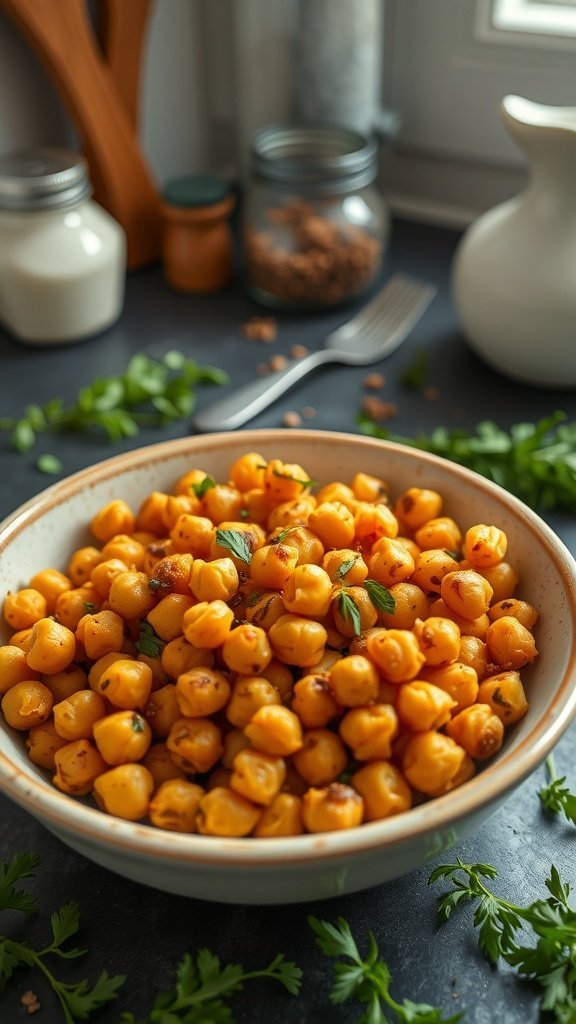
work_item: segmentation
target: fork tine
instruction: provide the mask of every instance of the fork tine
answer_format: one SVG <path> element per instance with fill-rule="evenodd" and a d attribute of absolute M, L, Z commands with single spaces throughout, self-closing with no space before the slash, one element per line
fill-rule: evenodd
<path fill-rule="evenodd" d="M 422 311 L 429 303 L 436 291 L 434 286 L 421 284 L 416 281 L 416 286 L 410 288 L 398 295 L 392 307 L 381 310 L 379 315 L 375 315 L 369 325 L 348 338 L 348 340 L 354 340 L 357 352 L 360 348 L 367 355 L 370 351 L 379 352 L 385 341 L 387 350 L 393 348 L 395 336 L 400 332 L 403 337 L 419 319 Z"/>
<path fill-rule="evenodd" d="M 430 286 L 399 272 L 391 278 L 385 287 L 376 295 L 372 301 L 350 320 L 345 323 L 331 333 L 330 340 L 338 341 L 360 337 L 372 329 L 374 325 L 389 320 L 392 325 L 396 324 L 398 317 L 402 317 L 423 290 L 429 295 Z"/>

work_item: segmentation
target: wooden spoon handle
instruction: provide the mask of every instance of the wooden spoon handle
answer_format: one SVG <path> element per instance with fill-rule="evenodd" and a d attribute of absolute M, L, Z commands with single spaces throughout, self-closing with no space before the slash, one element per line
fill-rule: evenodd
<path fill-rule="evenodd" d="M 84 0 L 0 0 L 0 4 L 25 36 L 51 74 L 82 138 L 96 198 L 124 228 L 127 235 L 129 267 L 136 267 L 159 259 L 161 244 L 161 214 L 158 194 L 140 152 L 133 129 L 116 89 L 111 73 L 99 51 L 86 15 Z"/>
<path fill-rule="evenodd" d="M 137 129 L 140 100 L 140 74 L 142 53 L 152 0 L 99 0 L 97 10 L 98 34 L 101 48 L 129 118 L 135 130 Z"/>

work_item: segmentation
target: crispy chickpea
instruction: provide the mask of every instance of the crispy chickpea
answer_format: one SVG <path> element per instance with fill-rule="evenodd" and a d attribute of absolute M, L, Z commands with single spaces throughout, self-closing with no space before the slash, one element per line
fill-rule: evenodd
<path fill-rule="evenodd" d="M 298 796 L 287 792 L 277 794 L 269 805 L 265 807 L 254 831 L 254 835 L 259 838 L 272 838 L 302 834 L 303 829 L 302 814 L 302 802 Z"/>
<path fill-rule="evenodd" d="M 55 729 L 58 735 L 66 741 L 74 741 L 80 739 L 91 739 L 93 725 L 106 714 L 106 707 L 103 698 L 91 689 L 84 689 L 72 694 L 64 700 L 54 705 L 53 710 Z"/>
<path fill-rule="evenodd" d="M 494 566 L 505 558 L 507 546 L 507 538 L 504 532 L 495 526 L 488 526 L 484 524 L 479 524 L 471 527 L 466 532 L 464 544 L 464 553 L 467 560 L 474 566 L 482 569 Z"/>
<path fill-rule="evenodd" d="M 104 696 L 116 708 L 127 710 L 132 710 L 144 708 L 150 695 L 152 686 L 152 671 L 148 664 L 134 659 L 119 659 L 110 664 L 100 676 L 98 686 L 98 693 Z"/>
<path fill-rule="evenodd" d="M 2 710 L 7 724 L 13 728 L 22 731 L 29 729 L 46 721 L 50 716 L 54 699 L 49 689 L 42 683 L 36 680 L 25 680 L 16 683 L 4 694 L 1 704 Z"/>
<path fill-rule="evenodd" d="M 142 572 L 121 570 L 112 580 L 108 596 L 110 608 L 125 619 L 135 619 L 144 618 L 152 608 L 155 602 L 154 594 L 151 588 L 148 576 Z"/>
<path fill-rule="evenodd" d="M 430 603 L 428 597 L 420 587 L 410 582 L 403 582 L 392 585 L 389 589 L 390 594 L 394 602 L 394 612 L 390 613 L 378 611 L 378 622 L 388 628 L 405 629 L 412 629 L 418 619 L 426 619 L 429 613 Z"/>
<path fill-rule="evenodd" d="M 150 727 L 154 737 L 164 739 L 168 736 L 173 725 L 183 714 L 180 708 L 175 684 L 170 683 L 153 691 L 144 707 L 144 716 Z"/>
<path fill-rule="evenodd" d="M 486 634 L 486 640 L 491 660 L 497 665 L 504 669 L 519 669 L 533 660 L 538 654 L 533 635 L 517 619 L 511 616 L 504 616 L 495 620 L 488 628 Z"/>
<path fill-rule="evenodd" d="M 391 704 L 374 704 L 370 707 L 357 707 L 347 712 L 340 723 L 339 730 L 340 737 L 352 752 L 355 760 L 362 761 L 387 758 L 391 757 L 391 744 L 398 731 L 398 717 Z"/>
<path fill-rule="evenodd" d="M 476 671 L 478 680 L 481 681 L 488 674 L 489 654 L 487 646 L 485 642 L 477 637 L 467 636 L 461 636 L 460 641 L 460 647 L 456 660 L 470 666 Z"/>
<path fill-rule="evenodd" d="M 270 682 L 278 691 L 283 703 L 289 703 L 292 693 L 294 681 L 292 673 L 289 667 L 273 657 L 270 662 L 262 672 L 261 676 Z"/>
<path fill-rule="evenodd" d="M 168 499 L 168 495 L 162 492 L 154 491 L 142 502 L 139 508 L 136 520 L 136 526 L 138 530 L 144 530 L 149 531 L 158 536 L 164 534 L 163 515 Z"/>
<path fill-rule="evenodd" d="M 55 614 L 56 620 L 75 632 L 80 620 L 85 614 L 97 612 L 100 608 L 102 600 L 91 584 L 70 590 L 60 595 L 56 601 Z"/>
<path fill-rule="evenodd" d="M 326 629 L 318 622 L 291 614 L 287 614 L 280 617 L 270 628 L 268 636 L 275 657 L 282 662 L 304 668 L 312 667 L 319 661 L 323 654 L 327 636 Z"/>
<path fill-rule="evenodd" d="M 199 648 L 192 645 L 182 635 L 166 643 L 161 653 L 161 664 L 168 677 L 174 679 L 193 668 L 202 666 L 211 668 L 214 664 L 214 652 L 206 648 Z"/>
<path fill-rule="evenodd" d="M 112 537 L 120 533 L 129 534 L 135 530 L 135 517 L 130 508 L 125 501 L 117 499 L 110 502 L 98 511 L 91 521 L 90 528 L 93 534 L 101 543 L 105 543 Z"/>
<path fill-rule="evenodd" d="M 384 678 L 388 681 L 394 683 L 401 683 L 409 681 L 417 676 L 424 663 L 424 656 L 421 651 L 416 637 L 410 630 L 383 629 L 368 636 L 366 644 L 368 655 Z"/>
<path fill-rule="evenodd" d="M 193 562 L 190 573 L 189 588 L 199 601 L 206 601 L 219 600 L 227 601 L 238 591 L 239 581 L 238 572 L 234 563 L 230 558 L 222 558 L 207 562 L 197 557 Z"/>
<path fill-rule="evenodd" d="M 232 687 L 231 695 L 225 710 L 226 716 L 229 722 L 238 729 L 244 729 L 249 723 L 256 711 L 261 707 L 272 704 L 277 705 L 281 702 L 280 694 L 274 685 L 265 678 L 257 676 L 239 676 Z"/>
<path fill-rule="evenodd" d="M 153 778 L 155 787 L 159 787 L 163 783 L 171 779 L 186 779 L 184 771 L 176 765 L 168 748 L 165 743 L 159 742 L 151 745 L 141 761 L 150 772 Z"/>
<path fill-rule="evenodd" d="M 341 481 L 333 481 L 320 488 L 316 495 L 316 499 L 318 503 L 329 502 L 341 502 L 352 510 L 356 507 L 358 501 L 351 487 Z"/>
<path fill-rule="evenodd" d="M 281 789 L 286 775 L 286 767 L 283 759 L 251 748 L 246 748 L 239 751 L 234 758 L 230 786 L 236 792 L 257 804 L 269 805 Z"/>
<path fill-rule="evenodd" d="M 462 635 L 472 635 L 484 640 L 488 628 L 490 624 L 490 620 L 486 612 L 474 619 L 466 618 L 458 614 L 446 605 L 443 599 L 439 598 L 432 603 L 430 607 L 430 611 L 432 615 L 450 619 L 455 622 L 458 626 Z"/>
<path fill-rule="evenodd" d="M 320 660 L 314 665 L 314 670 L 320 673 L 328 673 L 336 662 L 340 660 L 343 655 L 339 650 L 332 650 L 327 647 L 324 652 Z"/>
<path fill-rule="evenodd" d="M 251 556 L 266 543 L 266 535 L 261 526 L 256 523 L 249 523 L 241 521 L 225 521 L 220 523 L 218 531 L 214 532 L 207 557 L 211 560 L 223 557 L 230 557 L 239 572 L 246 574 L 246 561 L 232 553 L 224 543 L 229 531 L 241 534 Z"/>
<path fill-rule="evenodd" d="M 239 491 L 244 492 L 256 488 L 261 488 L 264 483 L 264 476 L 266 465 L 266 460 L 258 453 L 254 452 L 250 452 L 243 455 L 232 464 L 229 475 L 232 482 Z"/>
<path fill-rule="evenodd" d="M 30 646 L 32 631 L 32 627 L 27 629 L 18 631 L 11 636 L 9 642 L 11 646 L 17 647 L 26 654 Z M 31 673 L 33 678 L 36 674 L 35 673 Z"/>
<path fill-rule="evenodd" d="M 502 744 L 504 735 L 504 727 L 502 721 L 487 704 L 477 703 L 469 707 L 465 708 L 453 717 L 446 727 L 447 734 L 465 750 L 468 755 L 476 760 L 484 760 L 490 757 L 499 750 Z"/>
<path fill-rule="evenodd" d="M 61 672 L 69 666 L 75 657 L 76 649 L 76 641 L 74 633 L 66 627 L 51 618 L 45 618 L 38 621 L 33 627 L 28 650 L 26 654 L 27 663 L 32 670 L 47 674 Z"/>
<path fill-rule="evenodd" d="M 0 648 L 0 695 L 4 694 L 13 686 L 17 683 L 35 678 L 36 673 L 31 670 L 27 662 L 25 652 L 15 645 L 8 644 Z"/>
<path fill-rule="evenodd" d="M 299 750 L 302 745 L 302 730 L 300 721 L 297 715 L 284 706 L 276 704 L 267 704 L 261 706 L 257 709 L 244 729 L 244 733 L 256 749 L 276 757 L 287 757 Z"/>
<path fill-rule="evenodd" d="M 202 773 L 210 771 L 218 761 L 223 751 L 221 730 L 210 719 L 202 718 L 191 719 L 182 717 L 174 723 L 167 738 L 166 743 L 176 762 L 188 773 Z"/>
<path fill-rule="evenodd" d="M 493 621 L 504 616 L 511 616 L 519 621 L 531 633 L 538 619 L 538 612 L 532 605 L 524 601 L 511 598 L 496 603 L 492 605 L 488 612 L 490 619 Z"/>
<path fill-rule="evenodd" d="M 88 582 L 92 571 L 99 562 L 103 560 L 102 552 L 94 546 L 87 546 L 76 550 L 72 555 L 67 568 L 67 574 L 76 588 L 81 587 Z"/>
<path fill-rule="evenodd" d="M 344 636 L 350 638 L 374 626 L 378 618 L 378 613 L 364 587 L 349 587 L 345 588 L 337 587 L 334 591 L 332 601 L 332 611 L 335 627 Z M 359 627 L 349 613 L 350 601 L 355 605 L 359 618 Z"/>
<path fill-rule="evenodd" d="M 387 487 L 384 481 L 381 479 L 363 472 L 359 472 L 354 475 L 351 485 L 354 495 L 359 501 L 370 502 L 377 502 L 386 501 L 387 497 Z"/>
<path fill-rule="evenodd" d="M 328 684 L 333 695 L 338 704 L 347 707 L 363 707 L 374 703 L 378 698 L 379 681 L 378 674 L 372 662 L 363 655 L 355 654 L 342 658 L 334 664 L 328 675 Z"/>
<path fill-rule="evenodd" d="M 202 515 L 202 505 L 198 498 L 193 494 L 180 494 L 178 495 L 169 495 L 165 504 L 162 514 L 162 518 L 164 530 L 169 533 L 173 528 L 181 515 Z"/>
<path fill-rule="evenodd" d="M 284 529 L 299 526 L 307 526 L 311 512 L 317 507 L 317 499 L 311 495 L 303 495 L 302 497 L 285 502 L 272 508 L 269 513 L 266 520 L 267 529 L 271 532 L 277 529 Z"/>
<path fill-rule="evenodd" d="M 410 581 L 428 592 L 440 593 L 442 580 L 445 575 L 458 569 L 458 563 L 449 553 L 442 549 L 434 548 L 420 552 L 415 559 L 415 567 Z"/>
<path fill-rule="evenodd" d="M 414 539 L 422 551 L 427 550 L 443 549 L 453 552 L 459 552 L 462 544 L 462 534 L 456 522 L 451 517 L 438 517 L 430 520 L 421 526 L 414 534 Z"/>
<path fill-rule="evenodd" d="M 321 502 L 310 514 L 308 522 L 309 527 L 320 539 L 324 547 L 345 548 L 350 546 L 355 536 L 355 525 L 354 516 L 342 502 Z"/>
<path fill-rule="evenodd" d="M 476 771 L 475 763 L 469 755 L 465 753 L 462 763 L 458 771 L 455 775 L 436 790 L 426 794 L 431 797 L 437 797 L 449 792 L 466 782 L 473 777 Z"/>
<path fill-rule="evenodd" d="M 302 747 L 293 757 L 293 764 L 297 772 L 311 786 L 323 786 L 335 781 L 345 769 L 348 763 L 348 754 L 342 740 L 337 734 L 325 729 L 316 729 L 305 732 Z"/>
<path fill-rule="evenodd" d="M 474 668 L 466 664 L 458 662 L 454 662 L 448 665 L 426 670 L 426 680 L 443 690 L 456 702 L 456 711 L 460 711 L 465 707 L 472 705 L 477 699 L 478 691 L 478 677 Z"/>
<path fill-rule="evenodd" d="M 339 715 L 339 706 L 333 694 L 328 681 L 328 675 L 324 673 L 315 673 L 306 675 L 296 682 L 293 688 L 291 707 L 305 728 L 309 729 L 322 728 Z"/>
<path fill-rule="evenodd" d="M 525 715 L 529 707 L 518 671 L 511 670 L 486 678 L 481 684 L 478 693 L 478 702 L 489 706 L 494 714 L 498 716 L 505 726 L 515 723 Z"/>
<path fill-rule="evenodd" d="M 324 556 L 325 551 L 324 546 L 319 538 L 312 530 L 305 526 L 295 526 L 285 530 L 278 531 L 282 536 L 282 541 L 286 546 L 295 548 L 298 553 L 297 565 L 320 565 Z M 277 542 L 278 532 L 274 530 L 268 538 L 270 543 Z"/>
<path fill-rule="evenodd" d="M 47 615 L 47 604 L 46 599 L 40 591 L 30 588 L 24 588 L 17 591 L 8 593 L 3 603 L 3 617 L 13 630 L 23 630 L 31 627 Z"/>
<path fill-rule="evenodd" d="M 128 565 L 120 559 L 112 558 L 100 562 L 96 565 L 90 574 L 90 581 L 94 587 L 101 601 L 108 599 L 109 594 L 112 582 L 118 574 L 125 573 L 128 569 Z"/>
<path fill-rule="evenodd" d="M 332 550 L 326 553 L 322 560 L 322 567 L 328 574 L 332 581 L 338 582 L 348 585 L 361 585 L 368 576 L 368 568 L 360 553 L 350 548 Z"/>
<path fill-rule="evenodd" d="M 494 566 L 478 569 L 484 577 L 489 582 L 493 589 L 493 602 L 497 603 L 501 601 L 512 597 L 515 591 L 519 581 L 516 572 L 508 562 L 503 561 Z"/>
<path fill-rule="evenodd" d="M 432 490 L 418 487 L 411 487 L 402 494 L 396 501 L 394 508 L 395 513 L 409 529 L 415 531 L 431 519 L 440 516 L 443 503 L 440 494 Z"/>
<path fill-rule="evenodd" d="M 405 546 L 391 538 L 383 537 L 374 544 L 373 552 L 368 561 L 369 576 L 386 587 L 408 580 L 414 571 L 415 565 L 413 558 Z"/>
<path fill-rule="evenodd" d="M 411 790 L 399 769 L 388 760 L 375 760 L 363 766 L 352 777 L 351 782 L 354 788 L 360 795 L 364 802 L 364 821 L 370 821 L 381 820 L 410 809 L 412 805 L 412 795 Z"/>
<path fill-rule="evenodd" d="M 355 530 L 355 541 L 365 549 L 370 550 L 377 541 L 385 537 L 394 539 L 399 533 L 399 523 L 391 509 L 382 504 L 374 505 L 359 501 L 354 514 Z"/>
<path fill-rule="evenodd" d="M 417 638 L 421 650 L 424 655 L 426 666 L 438 666 L 457 659 L 460 650 L 461 636 L 459 627 L 451 620 L 440 617 L 433 616 L 416 622 L 414 626 L 414 633 Z"/>
<path fill-rule="evenodd" d="M 267 495 L 275 505 L 300 497 L 305 494 L 312 482 L 306 472 L 300 465 L 283 463 L 280 459 L 272 459 L 267 463 L 264 475 L 264 488 Z"/>
<path fill-rule="evenodd" d="M 268 589 L 281 589 L 286 586 L 298 562 L 298 549 L 281 542 L 276 544 L 267 544 L 255 551 L 252 557 L 249 568 L 250 578 L 260 587 Z"/>
<path fill-rule="evenodd" d="M 230 484 L 217 484 L 205 491 L 201 503 L 203 511 L 217 526 L 225 521 L 239 519 L 243 505 L 242 495 L 236 487 Z"/>
<path fill-rule="evenodd" d="M 51 719 L 31 728 L 26 739 L 26 744 L 30 760 L 37 765 L 52 772 L 55 771 L 55 752 L 66 745 L 66 740 L 59 736 Z"/>
<path fill-rule="evenodd" d="M 194 467 L 186 472 L 178 478 L 172 490 L 177 495 L 195 493 L 195 489 L 202 485 L 209 475 L 200 468 Z"/>
<path fill-rule="evenodd" d="M 174 552 L 172 542 L 169 538 L 162 537 L 146 544 L 144 550 L 144 560 L 141 568 L 148 576 L 152 576 L 156 565 L 162 560 Z"/>
<path fill-rule="evenodd" d="M 200 607 L 192 596 L 188 596 L 176 593 L 172 593 L 162 598 L 148 613 L 146 617 L 158 637 L 165 642 L 170 642 L 185 633 L 184 622 L 188 613 L 196 607 Z M 198 642 L 197 646 L 207 646 Z"/>
<path fill-rule="evenodd" d="M 418 733 L 411 737 L 406 746 L 402 760 L 402 771 L 410 785 L 424 794 L 431 794 L 450 783 L 460 770 L 466 754 L 465 750 L 451 737 L 435 731 L 427 731 Z"/>
<path fill-rule="evenodd" d="M 286 610 L 290 613 L 308 616 L 324 616 L 329 610 L 332 594 L 332 582 L 327 572 L 319 566 L 310 564 L 296 566 L 286 585 L 283 594 L 283 600 Z"/>
<path fill-rule="evenodd" d="M 156 562 L 150 575 L 149 587 L 151 591 L 162 596 L 172 593 L 176 593 L 189 596 L 190 592 L 189 584 L 191 571 L 194 559 L 190 553 L 174 553 L 168 555 Z"/>
<path fill-rule="evenodd" d="M 108 765 L 118 765 L 141 760 L 151 743 L 151 730 L 143 716 L 136 711 L 122 710 L 106 716 L 95 723 L 93 727 L 94 740 L 99 752 Z"/>
<path fill-rule="evenodd" d="M 270 510 L 270 502 L 263 488 L 254 488 L 243 493 L 243 514 L 251 525 L 259 525 L 264 526 L 267 522 Z"/>
<path fill-rule="evenodd" d="M 212 541 L 215 534 L 215 527 L 211 520 L 204 516 L 181 514 L 170 532 L 170 538 L 174 552 L 190 553 L 195 557 L 208 558 Z"/>
<path fill-rule="evenodd" d="M 457 707 L 457 703 L 446 691 L 431 683 L 421 680 L 415 680 L 400 686 L 396 703 L 399 719 L 403 726 L 413 732 L 439 729 L 449 721 L 452 711 Z"/>
<path fill-rule="evenodd" d="M 192 833 L 196 831 L 196 820 L 200 801 L 205 794 L 205 790 L 200 786 L 185 779 L 173 778 L 163 782 L 156 791 L 149 805 L 149 816 L 153 825 L 164 829 L 184 833 Z"/>
<path fill-rule="evenodd" d="M 118 661 L 128 659 L 129 655 L 122 651 L 114 651 L 102 656 L 93 663 L 88 672 L 88 683 L 91 688 L 102 695 L 99 685 L 100 680 L 107 669 L 113 664 Z"/>
<path fill-rule="evenodd" d="M 102 773 L 94 780 L 94 796 L 99 806 L 109 814 L 130 821 L 137 821 L 147 816 L 154 784 L 153 776 L 143 765 L 130 763 L 117 766 Z"/>
<path fill-rule="evenodd" d="M 89 660 L 95 661 L 109 653 L 121 651 L 124 641 L 124 623 L 122 617 L 111 610 L 103 610 L 93 614 L 86 614 L 80 619 L 76 631 L 76 638 L 84 647 Z"/>
<path fill-rule="evenodd" d="M 265 630 L 268 631 L 274 622 L 276 622 L 280 616 L 286 613 L 286 609 L 281 595 L 275 591 L 266 590 L 264 591 L 256 591 L 248 598 L 246 605 L 245 616 L 248 622 Z"/>
<path fill-rule="evenodd" d="M 182 619 L 182 630 L 187 641 L 195 647 L 213 649 L 221 646 L 230 632 L 234 618 L 234 612 L 222 601 L 217 600 L 209 602 L 200 602 L 187 609 Z"/>
<path fill-rule="evenodd" d="M 146 556 L 146 549 L 143 544 L 130 535 L 126 534 L 117 534 L 108 540 L 102 549 L 102 559 L 119 559 L 124 562 L 129 568 L 139 571 L 143 570 Z"/>
<path fill-rule="evenodd" d="M 53 696 L 54 704 L 58 703 L 66 699 L 72 694 L 87 688 L 88 684 L 88 678 L 86 673 L 79 665 L 72 664 L 61 672 L 53 674 L 41 676 L 41 680 L 50 690 Z"/>
<path fill-rule="evenodd" d="M 447 574 L 442 579 L 440 592 L 441 598 L 450 610 L 462 618 L 475 620 L 488 611 L 493 592 L 489 583 L 479 574 L 472 570 L 458 570 Z"/>
<path fill-rule="evenodd" d="M 248 835 L 256 826 L 261 815 L 261 809 L 233 790 L 225 787 L 216 787 L 201 798 L 197 814 L 197 824 L 198 830 L 201 834 L 233 837 L 240 837 Z"/>
<path fill-rule="evenodd" d="M 259 627 L 248 623 L 244 623 L 229 632 L 222 645 L 221 655 L 227 668 L 234 672 L 245 675 L 260 675 L 271 661 L 272 657 L 272 650 L 266 632 Z"/>
<path fill-rule="evenodd" d="M 221 760 L 222 766 L 230 771 L 233 767 L 234 759 L 241 750 L 251 747 L 250 741 L 241 729 L 233 728 L 229 732 L 225 733 L 222 740 L 223 744 L 223 752 Z"/>
<path fill-rule="evenodd" d="M 151 690 L 153 691 L 167 684 L 171 681 L 167 674 L 163 669 L 160 655 L 151 655 L 143 653 L 134 645 L 135 650 L 134 653 L 138 652 L 136 660 L 149 667 L 152 674 L 152 681 Z M 131 646 L 129 650 L 127 643 L 126 648 L 126 653 L 133 657 Z"/>
<path fill-rule="evenodd" d="M 72 589 L 72 581 L 65 574 L 54 568 L 50 568 L 37 573 L 29 580 L 29 587 L 41 593 L 46 602 L 46 614 L 50 615 L 54 614 L 58 597 Z"/>
<path fill-rule="evenodd" d="M 418 556 L 421 552 L 421 550 L 414 540 L 406 536 L 398 535 L 396 539 L 398 543 L 402 544 L 408 551 L 411 555 L 415 563 Z"/>
<path fill-rule="evenodd" d="M 54 784 L 62 791 L 68 794 L 78 796 L 86 795 L 92 790 L 96 778 L 106 770 L 108 766 L 92 743 L 87 739 L 81 739 L 67 744 L 55 751 L 54 757 L 56 770 L 53 779 Z"/>
<path fill-rule="evenodd" d="M 223 708 L 227 704 L 231 691 L 230 683 L 223 673 L 210 668 L 196 667 L 179 676 L 176 683 L 176 696 L 181 716 L 192 718 L 203 718 L 214 714 Z"/>
<path fill-rule="evenodd" d="M 363 817 L 363 799 L 352 787 L 339 783 L 334 782 L 323 788 L 311 788 L 303 795 L 302 802 L 303 822 L 307 831 L 314 833 L 347 829 L 355 827 L 361 824 Z"/>

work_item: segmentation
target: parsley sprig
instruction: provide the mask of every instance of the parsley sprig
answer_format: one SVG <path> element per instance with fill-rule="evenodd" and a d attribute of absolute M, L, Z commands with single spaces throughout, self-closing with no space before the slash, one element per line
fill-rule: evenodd
<path fill-rule="evenodd" d="M 144 619 L 139 622 L 139 637 L 135 644 L 138 651 L 145 656 L 153 658 L 160 656 L 165 644 L 156 633 L 151 624 L 151 623 Z"/>
<path fill-rule="evenodd" d="M 140 352 L 133 356 L 123 373 L 99 378 L 79 390 L 74 403 L 67 406 L 59 396 L 42 406 L 30 403 L 19 418 L 0 417 L 0 431 L 10 431 L 12 448 L 20 452 L 30 451 L 39 435 L 61 431 L 88 432 L 94 429 L 103 431 L 110 442 L 137 435 L 141 425 L 159 426 L 188 417 L 195 407 L 195 387 L 204 384 L 226 384 L 229 376 L 220 369 L 210 366 L 201 366 L 181 352 L 174 350 L 157 359 Z M 52 456 L 42 455 L 38 461 L 38 468 L 45 472 L 59 472 L 61 468 Z"/>
<path fill-rule="evenodd" d="M 335 596 L 335 600 L 339 611 L 344 621 L 351 623 L 354 635 L 359 636 L 362 630 L 362 623 L 361 612 L 352 595 L 345 584 L 340 584 Z M 395 598 L 388 589 L 377 581 L 372 579 L 366 579 L 363 585 L 371 602 L 376 610 L 388 614 L 394 614 L 395 608 Z M 354 562 L 349 562 L 348 567 L 349 569 Z M 348 568 L 343 568 L 345 573 Z"/>
<path fill-rule="evenodd" d="M 52 936 L 47 946 L 37 951 L 24 941 L 16 941 L 0 934 L 0 991 L 3 991 L 16 969 L 22 966 L 38 969 L 45 977 L 60 1002 L 65 1024 L 71 1024 L 88 1019 L 93 1012 L 117 997 L 117 992 L 125 980 L 123 976 L 111 976 L 104 970 L 92 987 L 86 979 L 75 984 L 64 981 L 56 977 L 46 962 L 48 958 L 73 959 L 85 955 L 86 951 L 78 948 L 64 949 L 64 944 L 79 931 L 79 908 L 77 902 L 70 902 L 51 914 L 50 920 Z M 16 910 L 30 915 L 37 909 L 35 898 L 24 890 L 17 888 L 17 884 L 22 880 L 33 877 L 40 861 L 35 855 L 27 853 L 14 854 L 9 863 L 0 859 L 0 910 Z"/>
<path fill-rule="evenodd" d="M 431 452 L 465 466 L 494 481 L 519 497 L 532 507 L 547 509 L 564 509 L 573 513 L 576 506 L 576 422 L 566 423 L 566 413 L 559 411 L 536 422 L 516 423 L 507 432 L 490 421 L 480 422 L 472 433 L 459 429 L 450 430 L 443 426 L 436 427 L 430 435 L 420 434 L 413 438 L 398 436 L 379 426 L 365 413 L 360 414 L 357 421 L 363 433 Z"/>
<path fill-rule="evenodd" d="M 468 865 L 458 859 L 455 864 L 441 865 L 433 871 L 429 879 L 430 884 L 441 878 L 451 881 L 453 888 L 439 898 L 439 918 L 446 921 L 454 909 L 464 902 L 475 903 L 474 924 L 479 930 L 479 946 L 489 960 L 495 963 L 500 957 L 541 987 L 541 1009 L 550 1013 L 557 1024 L 570 1024 L 576 1020 L 576 910 L 569 904 L 570 886 L 563 881 L 553 864 L 545 884 L 550 896 L 524 906 L 517 905 L 493 893 L 484 880 L 498 878 L 497 870 L 491 865 L 481 864 Z M 535 944 L 522 945 L 518 933 L 522 930 L 532 932 Z"/>
<path fill-rule="evenodd" d="M 563 814 L 568 821 L 576 824 L 576 794 L 572 793 L 568 787 L 564 785 L 566 781 L 566 776 L 558 778 L 553 755 L 549 755 L 545 763 L 548 777 L 548 784 L 539 791 L 539 797 L 545 808 L 554 814 Z"/>
<path fill-rule="evenodd" d="M 217 529 L 215 537 L 217 544 L 229 551 L 236 557 L 243 562 L 249 564 L 252 557 L 252 553 L 245 535 L 242 531 L 231 528 L 229 529 Z"/>
<path fill-rule="evenodd" d="M 300 991 L 302 972 L 294 963 L 286 960 L 282 954 L 277 955 L 267 967 L 259 970 L 247 971 L 240 965 L 232 964 L 221 966 L 220 959 L 204 947 L 194 959 L 186 953 L 177 968 L 175 988 L 158 995 L 148 1016 L 138 1019 L 131 1013 L 124 1013 L 119 1024 L 233 1024 L 234 1019 L 229 1006 L 223 1000 L 241 990 L 246 981 L 265 978 L 279 982 L 294 996 Z"/>
<path fill-rule="evenodd" d="M 391 975 L 386 963 L 380 958 L 378 946 L 372 932 L 368 937 L 368 952 L 364 960 L 361 956 L 348 924 L 343 918 L 338 918 L 335 924 L 309 917 L 308 921 L 316 935 L 317 944 L 325 955 L 336 959 L 334 966 L 334 981 L 330 997 L 332 1004 L 340 1004 L 354 998 L 365 1004 L 367 1009 L 358 1020 L 358 1024 L 390 1024 L 391 1019 L 387 1014 L 388 1009 L 394 1013 L 394 1020 L 408 1024 L 454 1024 L 462 1018 L 460 1013 L 447 1018 L 442 1017 L 440 1010 L 428 1004 L 417 1003 L 405 998 L 400 1004 L 390 994 Z"/>

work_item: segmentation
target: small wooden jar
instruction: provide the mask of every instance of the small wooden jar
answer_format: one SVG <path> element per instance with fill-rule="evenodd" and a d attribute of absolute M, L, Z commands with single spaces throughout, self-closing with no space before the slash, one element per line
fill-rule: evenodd
<path fill-rule="evenodd" d="M 164 219 L 163 246 L 164 275 L 167 282 L 174 289 L 185 292 L 205 293 L 215 291 L 225 286 L 232 278 L 232 239 L 228 218 L 234 206 L 234 198 L 227 184 L 215 178 L 204 176 L 189 176 L 171 180 L 166 185 L 163 194 L 162 210 Z"/>

